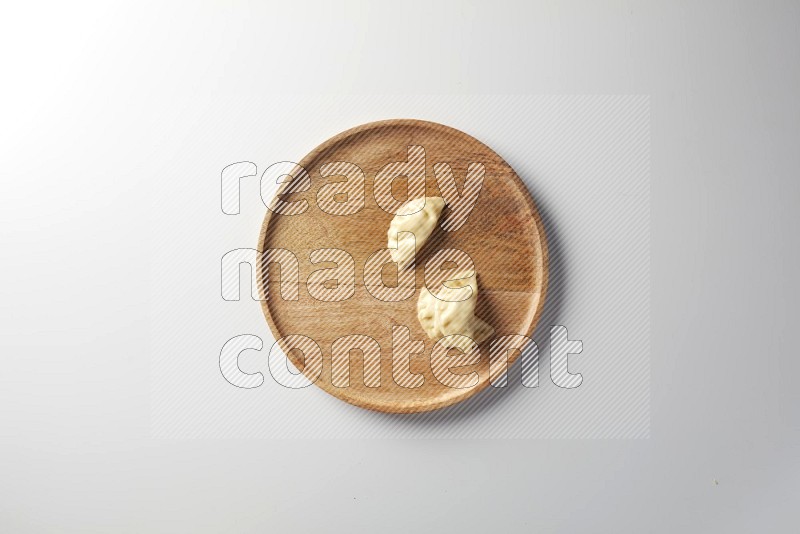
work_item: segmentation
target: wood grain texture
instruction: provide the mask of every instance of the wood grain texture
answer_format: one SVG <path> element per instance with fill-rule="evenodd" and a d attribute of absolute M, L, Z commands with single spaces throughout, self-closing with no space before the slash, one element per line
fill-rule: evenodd
<path fill-rule="evenodd" d="M 289 334 L 301 334 L 314 339 L 323 351 L 323 372 L 316 385 L 338 398 L 360 407 L 387 412 L 408 413 L 438 409 L 461 401 L 489 386 L 489 341 L 482 343 L 480 363 L 453 370 L 458 374 L 478 371 L 478 386 L 462 389 L 449 388 L 439 383 L 430 369 L 430 355 L 435 341 L 428 339 L 417 319 L 416 306 L 420 287 L 424 284 L 424 263 L 437 249 L 456 248 L 468 253 L 476 266 L 479 288 L 477 314 L 495 328 L 495 338 L 507 334 L 531 335 L 542 310 L 547 286 L 547 250 L 543 225 L 529 192 L 511 167 L 491 149 L 463 132 L 433 122 L 399 119 L 365 124 L 344 132 L 323 143 L 298 163 L 311 175 L 311 190 L 284 196 L 286 200 L 306 199 L 310 206 L 305 213 L 293 216 L 277 215 L 268 210 L 263 223 L 257 249 L 262 250 L 280 248 L 292 251 L 299 258 L 300 299 L 294 302 L 281 299 L 277 290 L 278 270 L 259 264 L 257 273 L 270 272 L 269 282 L 263 275 L 259 280 L 263 312 L 276 340 Z M 477 162 L 485 164 L 486 173 L 482 191 L 464 227 L 449 233 L 438 226 L 416 258 L 416 291 L 412 298 L 399 302 L 384 302 L 373 297 L 364 287 L 364 265 L 369 255 L 386 246 L 388 227 L 393 215 L 380 209 L 371 193 L 376 173 L 389 162 L 406 161 L 410 144 L 426 148 L 426 195 L 441 197 L 433 170 L 434 163 L 448 162 L 461 190 L 469 163 Z M 356 214 L 341 216 L 327 214 L 316 206 L 316 193 L 324 184 L 343 179 L 319 175 L 320 165 L 341 160 L 357 164 L 366 174 L 366 206 Z M 309 252 L 323 248 L 345 249 L 355 260 L 355 295 L 343 302 L 326 302 L 313 299 L 304 283 L 312 272 L 335 264 L 311 264 Z M 363 356 L 359 350 L 351 353 L 349 387 L 335 387 L 331 381 L 331 345 L 337 338 L 354 334 L 368 335 L 379 342 L 381 349 L 381 386 L 373 389 L 363 384 Z M 392 326 L 408 326 L 413 340 L 424 341 L 425 351 L 411 358 L 411 371 L 424 375 L 424 384 L 418 388 L 402 388 L 392 378 Z M 298 369 L 304 370 L 304 361 L 295 350 L 287 355 Z M 395 180 L 396 197 L 403 200 L 404 180 Z M 392 285 L 397 277 L 389 271 L 383 280 Z M 518 354 L 511 355 L 509 365 Z"/>

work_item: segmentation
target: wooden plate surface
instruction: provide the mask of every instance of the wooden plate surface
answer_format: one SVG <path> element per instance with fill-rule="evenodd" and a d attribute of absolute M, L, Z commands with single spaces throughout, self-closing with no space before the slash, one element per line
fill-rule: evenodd
<path fill-rule="evenodd" d="M 305 191 L 279 196 L 286 201 L 306 200 L 309 206 L 302 215 L 282 215 L 267 211 L 259 238 L 258 250 L 281 249 L 291 251 L 299 260 L 299 300 L 285 300 L 278 289 L 281 271 L 260 261 L 258 269 L 263 312 L 276 340 L 297 333 L 313 339 L 322 351 L 322 373 L 314 383 L 333 396 L 360 407 L 386 412 L 409 413 L 438 409 L 461 401 L 489 386 L 489 339 L 480 345 L 480 362 L 452 370 L 458 374 L 478 373 L 478 384 L 468 388 L 445 387 L 432 373 L 430 357 L 434 342 L 427 337 L 416 317 L 418 290 L 425 284 L 424 264 L 439 249 L 456 248 L 470 255 L 478 273 L 479 289 L 477 315 L 495 327 L 495 338 L 509 334 L 531 335 L 542 310 L 547 284 L 547 250 L 543 225 L 528 190 L 511 167 L 490 148 L 465 133 L 440 124 L 416 120 L 398 119 L 365 124 L 344 132 L 323 143 L 299 162 L 311 178 L 311 187 Z M 480 195 L 466 223 L 456 231 L 446 232 L 439 225 L 415 261 L 416 291 L 411 298 L 398 302 L 384 302 L 371 295 L 364 286 L 364 266 L 370 255 L 387 246 L 387 230 L 393 215 L 380 208 L 372 192 L 376 174 L 390 162 L 405 162 L 409 157 L 408 146 L 421 146 L 425 149 L 426 195 L 441 196 L 433 166 L 441 162 L 451 165 L 457 186 L 462 189 L 470 162 L 485 165 L 485 177 Z M 328 303 L 311 297 L 306 282 L 312 272 L 336 266 L 331 263 L 311 263 L 311 251 L 332 248 L 346 250 L 355 260 L 355 292 L 348 300 Z M 356 213 L 344 216 L 328 214 L 317 205 L 317 192 L 325 185 L 345 178 L 320 175 L 320 166 L 337 161 L 354 163 L 365 175 L 365 207 Z M 355 334 L 370 336 L 381 345 L 380 387 L 366 387 L 363 356 L 361 350 L 350 351 L 349 386 L 337 387 L 332 380 L 331 346 L 336 339 Z M 424 385 L 414 388 L 401 387 L 392 377 L 392 327 L 408 326 L 413 340 L 424 342 L 424 353 L 411 356 L 410 371 L 424 376 Z M 288 357 L 305 375 L 316 374 L 317 368 L 306 368 L 302 352 L 290 349 Z M 407 180 L 401 178 L 394 182 L 392 190 L 397 200 L 405 200 Z M 382 276 L 387 285 L 397 283 L 397 273 L 387 268 Z M 510 357 L 509 365 L 519 355 L 518 351 Z"/>

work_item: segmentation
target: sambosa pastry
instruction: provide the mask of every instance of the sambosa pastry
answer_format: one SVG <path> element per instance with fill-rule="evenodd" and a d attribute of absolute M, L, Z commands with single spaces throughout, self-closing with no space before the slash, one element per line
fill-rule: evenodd
<path fill-rule="evenodd" d="M 446 202 L 440 197 L 420 197 L 407 202 L 400 207 L 390 224 L 388 232 L 388 247 L 393 261 L 398 263 L 401 268 L 408 266 L 413 257 L 422 247 L 433 231 Z M 411 246 L 412 239 L 415 244 Z"/>
<path fill-rule="evenodd" d="M 455 280 L 446 281 L 436 297 L 425 286 L 421 290 L 417 307 L 419 321 L 429 338 L 436 340 L 456 334 L 465 336 L 478 344 L 490 337 L 495 332 L 492 327 L 474 314 L 478 292 L 476 272 L 471 275 L 454 275 Z M 459 338 L 445 340 L 442 344 L 449 348 L 458 348 L 464 351 L 468 351 L 471 345 L 469 339 Z M 471 295 L 463 300 L 455 300 L 463 297 L 465 286 L 471 289 Z"/>

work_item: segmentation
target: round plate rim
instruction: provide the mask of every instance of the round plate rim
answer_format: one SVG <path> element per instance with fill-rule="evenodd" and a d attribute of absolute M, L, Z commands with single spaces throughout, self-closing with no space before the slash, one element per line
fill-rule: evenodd
<path fill-rule="evenodd" d="M 542 253 L 542 276 L 539 299 L 535 313 L 529 324 L 525 335 L 530 338 L 539 322 L 547 295 L 549 276 L 549 259 L 547 239 L 543 222 L 530 191 L 513 168 L 494 150 L 483 142 L 464 132 L 455 128 L 431 121 L 416 119 L 387 119 L 362 124 L 341 132 L 321 143 L 298 162 L 304 168 L 321 154 L 336 144 L 354 135 L 360 135 L 372 129 L 392 127 L 424 127 L 467 138 L 479 144 L 492 153 L 511 170 L 511 180 L 524 198 L 532 215 L 536 226 Z M 384 413 L 415 413 L 433 411 L 462 402 L 487 388 L 491 382 L 488 376 L 472 388 L 466 388 L 458 395 L 454 395 L 443 400 L 429 399 L 394 408 L 385 404 L 350 396 L 343 395 L 347 388 L 327 387 L 315 380 L 314 385 L 334 397 L 357 407 Z M 261 308 L 271 332 L 277 341 L 282 337 L 272 315 L 262 282 L 262 277 L 256 276 Z M 258 238 L 257 251 L 263 251 L 268 229 L 274 213 L 267 208 Z M 511 368 L 519 355 L 519 350 L 509 357 L 507 369 Z M 257 258 L 256 273 L 262 272 L 262 254 L 258 253 Z M 302 363 L 290 354 L 288 356 L 293 365 L 299 368 Z"/>

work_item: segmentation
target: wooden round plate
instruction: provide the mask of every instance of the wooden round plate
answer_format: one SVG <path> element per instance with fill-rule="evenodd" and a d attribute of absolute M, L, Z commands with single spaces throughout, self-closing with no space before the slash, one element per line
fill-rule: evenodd
<path fill-rule="evenodd" d="M 490 148 L 465 133 L 443 125 L 424 121 L 403 119 L 375 122 L 356 127 L 327 140 L 299 162 L 311 178 L 309 190 L 278 196 L 285 201 L 307 200 L 308 208 L 299 215 L 278 215 L 268 209 L 259 238 L 258 250 L 281 249 L 291 251 L 299 260 L 299 298 L 295 301 L 277 297 L 280 272 L 260 258 L 258 268 L 263 312 L 276 340 L 296 333 L 313 339 L 322 350 L 322 371 L 315 384 L 334 396 L 356 406 L 386 412 L 407 413 L 434 410 L 462 401 L 489 386 L 489 339 L 480 345 L 480 362 L 451 370 L 457 374 L 479 373 L 477 385 L 462 389 L 445 386 L 431 373 L 430 356 L 435 342 L 427 337 L 417 318 L 417 298 L 424 283 L 424 262 L 439 249 L 458 248 L 471 256 L 478 274 L 479 293 L 476 314 L 496 329 L 493 339 L 509 334 L 531 336 L 542 310 L 547 284 L 547 250 L 543 225 L 529 192 L 512 168 Z M 412 298 L 398 302 L 385 302 L 372 296 L 364 286 L 364 265 L 372 253 L 387 247 L 387 230 L 393 215 L 380 208 L 373 194 L 374 177 L 387 163 L 408 161 L 408 147 L 413 145 L 425 147 L 426 196 L 441 196 L 433 166 L 441 161 L 450 165 L 460 192 L 463 188 L 468 166 L 475 161 L 485 166 L 485 177 L 480 195 L 466 223 L 457 231 L 445 232 L 439 225 L 416 258 L 416 291 Z M 317 206 L 317 193 L 323 185 L 344 180 L 344 176 L 323 178 L 319 167 L 329 162 L 349 162 L 359 166 L 365 176 L 365 206 L 356 213 L 344 216 L 328 214 Z M 347 251 L 355 261 L 355 293 L 345 301 L 325 302 L 310 296 L 306 282 L 313 271 L 337 266 L 330 263 L 312 263 L 309 256 L 313 250 L 335 248 Z M 366 387 L 364 377 L 364 354 L 358 350 L 351 350 L 349 386 L 337 387 L 332 380 L 331 346 L 336 339 L 355 334 L 370 336 L 380 344 L 380 387 Z M 392 328 L 401 325 L 409 328 L 412 340 L 424 342 L 425 352 L 411 356 L 410 372 L 423 374 L 424 383 L 415 389 L 398 385 L 392 375 Z M 407 179 L 396 179 L 392 191 L 397 200 L 407 200 Z M 308 376 L 302 351 L 289 350 L 289 360 Z M 397 270 L 385 269 L 382 276 L 387 286 L 397 282 Z M 517 356 L 518 352 L 509 356 L 509 366 Z"/>

